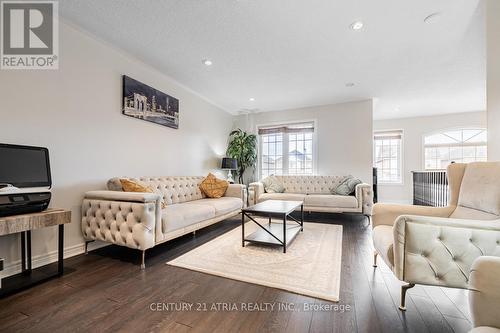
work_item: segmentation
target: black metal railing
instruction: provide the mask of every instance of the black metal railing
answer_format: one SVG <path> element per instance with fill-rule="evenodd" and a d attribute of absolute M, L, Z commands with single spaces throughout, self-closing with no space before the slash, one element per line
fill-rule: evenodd
<path fill-rule="evenodd" d="M 413 205 L 419 205 L 441 207 L 448 205 L 449 196 L 447 175 L 445 170 L 436 170 L 434 171 L 413 171 Z"/>

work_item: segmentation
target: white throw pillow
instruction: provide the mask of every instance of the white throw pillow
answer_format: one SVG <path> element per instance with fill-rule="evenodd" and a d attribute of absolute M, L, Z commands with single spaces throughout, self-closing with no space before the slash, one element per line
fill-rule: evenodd
<path fill-rule="evenodd" d="M 362 181 L 356 178 L 355 179 L 352 175 L 348 175 L 350 176 L 345 177 L 343 181 L 337 186 L 333 188 L 330 189 L 330 192 L 335 195 L 342 195 L 346 196 L 352 194 L 355 190 L 355 188 L 357 185 L 362 183 Z"/>
<path fill-rule="evenodd" d="M 281 193 L 285 192 L 285 189 L 283 185 L 274 175 L 270 175 L 262 180 L 261 182 L 263 183 L 264 187 L 266 193 Z"/>

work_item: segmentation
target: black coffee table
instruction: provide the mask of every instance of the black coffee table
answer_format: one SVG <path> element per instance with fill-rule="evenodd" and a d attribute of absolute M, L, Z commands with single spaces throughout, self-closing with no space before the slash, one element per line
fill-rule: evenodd
<path fill-rule="evenodd" d="M 244 248 L 246 242 L 252 242 L 271 245 L 278 245 L 283 246 L 283 253 L 286 253 L 287 246 L 292 242 L 299 232 L 303 231 L 303 201 L 268 200 L 252 206 L 242 209 L 242 245 Z M 245 218 L 248 218 L 260 227 L 258 230 L 245 237 Z M 300 221 L 289 215 L 300 206 L 301 213 L 301 219 Z M 254 216 L 264 216 L 268 217 L 268 224 L 266 225 L 254 219 Z M 281 222 L 273 222 L 271 217 L 279 217 Z M 295 223 L 293 224 L 287 224 L 288 217 Z"/>

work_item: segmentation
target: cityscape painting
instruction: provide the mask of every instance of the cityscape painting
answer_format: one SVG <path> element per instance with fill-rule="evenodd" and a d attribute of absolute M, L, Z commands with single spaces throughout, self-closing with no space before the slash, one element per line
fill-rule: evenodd
<path fill-rule="evenodd" d="M 124 115 L 140 119 L 177 129 L 179 125 L 179 100 L 125 75 L 123 77 L 123 106 L 122 111 Z"/>

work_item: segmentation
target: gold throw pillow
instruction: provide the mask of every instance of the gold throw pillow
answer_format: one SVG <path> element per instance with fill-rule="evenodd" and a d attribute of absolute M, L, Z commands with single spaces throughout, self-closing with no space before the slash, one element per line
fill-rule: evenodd
<path fill-rule="evenodd" d="M 201 182 L 199 186 L 201 190 L 207 197 L 212 198 L 218 198 L 222 197 L 228 188 L 229 184 L 226 180 L 217 179 L 212 173 L 209 173 L 207 177 Z"/>
<path fill-rule="evenodd" d="M 155 193 L 155 191 L 150 187 L 144 184 L 126 179 L 120 179 L 120 182 L 122 186 L 123 191 L 126 192 L 132 192 L 151 193 Z M 166 207 L 166 203 L 162 200 L 161 205 L 162 210 Z"/>

